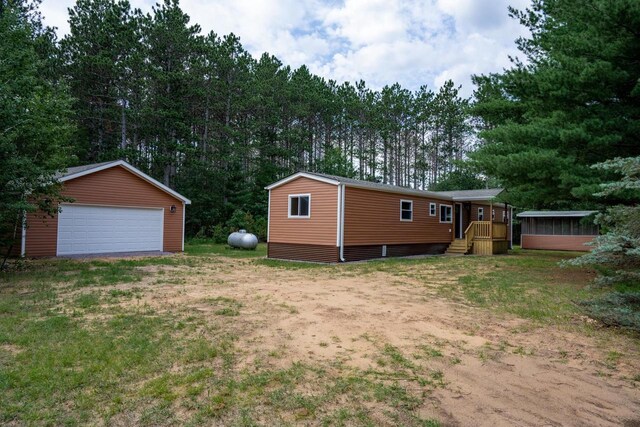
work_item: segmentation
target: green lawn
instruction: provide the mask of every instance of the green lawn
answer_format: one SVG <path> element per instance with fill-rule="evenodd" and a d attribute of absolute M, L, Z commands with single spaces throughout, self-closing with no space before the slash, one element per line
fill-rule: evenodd
<path fill-rule="evenodd" d="M 402 279 L 426 280 L 425 267 L 458 278 L 456 284 L 438 288 L 440 297 L 479 307 L 500 315 L 516 316 L 539 324 L 570 325 L 580 311 L 573 302 L 600 293 L 586 286 L 592 273 L 578 268 L 560 269 L 557 262 L 575 254 L 517 251 L 508 256 L 400 259 L 334 266 L 265 260 L 266 247 L 262 243 L 256 251 L 241 251 L 201 241 L 186 244 L 186 255 L 125 260 L 50 260 L 27 262 L 23 269 L 0 274 L 0 424 L 45 424 L 112 423 L 149 425 L 230 423 L 236 425 L 311 423 L 329 425 L 375 425 L 366 408 L 381 404 L 391 423 L 436 426 L 438 421 L 420 417 L 415 411 L 423 399 L 405 386 L 413 381 L 429 390 L 445 386 L 442 371 L 423 370 L 391 344 L 380 349 L 379 364 L 386 377 L 392 373 L 395 381 L 380 380 L 380 372 L 356 373 L 342 368 L 340 377 L 327 374 L 327 369 L 334 370 L 339 366 L 317 366 L 301 363 L 286 367 L 239 367 L 236 342 L 243 329 L 236 327 L 246 309 L 241 301 L 222 297 L 206 300 L 213 308 L 212 317 L 180 306 L 163 311 L 144 303 L 153 288 L 168 283 L 182 283 L 199 276 L 199 267 L 224 266 L 227 258 L 246 258 L 250 269 L 257 265 L 280 270 L 311 268 L 333 275 L 358 276 L 383 272 Z M 423 358 L 443 358 L 440 350 L 425 345 Z"/>
<path fill-rule="evenodd" d="M 265 257 L 267 253 L 267 247 L 265 243 L 259 243 L 257 248 L 254 250 L 234 249 L 224 244 L 213 244 L 206 240 L 198 240 L 194 239 L 185 245 L 185 254 L 192 256 L 204 256 L 217 255 L 235 258 L 256 258 Z"/>

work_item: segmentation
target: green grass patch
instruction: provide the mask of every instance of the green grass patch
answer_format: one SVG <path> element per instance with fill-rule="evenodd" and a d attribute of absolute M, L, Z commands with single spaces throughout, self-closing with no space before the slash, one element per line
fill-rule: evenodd
<path fill-rule="evenodd" d="M 254 258 L 265 257 L 267 253 L 267 247 L 266 243 L 259 243 L 255 250 L 248 250 L 232 248 L 225 244 L 217 244 L 207 240 L 195 239 L 185 244 L 185 253 L 189 256 L 221 256 L 233 258 Z"/>
<path fill-rule="evenodd" d="M 512 255 L 491 258 L 481 257 L 469 257 L 464 259 L 466 265 L 464 271 L 470 272 L 459 277 L 457 284 L 439 287 L 438 291 L 442 295 L 456 299 L 461 299 L 475 306 L 487 308 L 493 311 L 512 314 L 525 319 L 549 323 L 566 323 L 580 311 L 574 302 L 601 292 L 588 286 L 592 276 L 579 268 L 561 268 L 558 264 L 561 260 L 569 258 L 574 254 L 569 253 L 540 251 L 515 251 Z"/>

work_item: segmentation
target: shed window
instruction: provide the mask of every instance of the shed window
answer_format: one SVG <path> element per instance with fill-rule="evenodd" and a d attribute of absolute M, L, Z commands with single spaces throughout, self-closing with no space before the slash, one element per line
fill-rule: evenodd
<path fill-rule="evenodd" d="M 484 219 L 484 208 L 478 208 L 478 221 L 483 221 Z"/>
<path fill-rule="evenodd" d="M 542 217 L 532 218 L 524 218 L 522 225 L 522 234 L 545 235 L 599 235 L 598 227 L 590 220 L 573 217 Z"/>
<path fill-rule="evenodd" d="M 448 205 L 445 205 L 441 204 L 440 207 L 440 222 L 443 223 L 452 223 L 452 206 Z"/>
<path fill-rule="evenodd" d="M 289 218 L 310 218 L 310 202 L 311 196 L 308 194 L 301 195 L 289 195 Z"/>
<path fill-rule="evenodd" d="M 432 216 L 436 216 L 437 212 L 436 203 L 430 203 L 429 206 L 429 215 Z"/>
<path fill-rule="evenodd" d="M 496 214 L 496 213 L 495 209 L 492 209 L 492 220 L 495 220 Z"/>
<path fill-rule="evenodd" d="M 412 221 L 413 205 L 413 201 L 409 200 L 401 200 L 400 203 L 400 220 L 403 221 Z"/>

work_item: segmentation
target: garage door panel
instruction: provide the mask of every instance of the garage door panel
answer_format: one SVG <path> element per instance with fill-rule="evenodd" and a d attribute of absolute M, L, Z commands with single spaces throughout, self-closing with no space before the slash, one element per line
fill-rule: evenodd
<path fill-rule="evenodd" d="M 96 206 L 64 205 L 59 215 L 58 228 L 58 255 L 123 252 L 134 251 L 161 251 L 163 247 L 163 211 L 159 209 L 127 208 Z"/>

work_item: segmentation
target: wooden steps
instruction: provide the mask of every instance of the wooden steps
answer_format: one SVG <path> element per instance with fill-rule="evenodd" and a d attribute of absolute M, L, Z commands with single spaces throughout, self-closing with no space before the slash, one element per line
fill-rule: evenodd
<path fill-rule="evenodd" d="M 469 253 L 472 244 L 467 245 L 466 239 L 455 239 L 448 248 L 445 253 L 447 255 L 463 255 Z"/>

